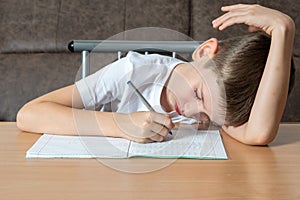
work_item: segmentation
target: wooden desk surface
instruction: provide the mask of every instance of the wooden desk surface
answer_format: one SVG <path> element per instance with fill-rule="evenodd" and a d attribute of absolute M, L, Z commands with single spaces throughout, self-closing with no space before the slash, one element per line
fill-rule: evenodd
<path fill-rule="evenodd" d="M 0 198 L 5 200 L 14 199 L 130 199 L 261 199 L 300 199 L 300 124 L 282 124 L 276 140 L 268 146 L 264 147 L 247 146 L 237 142 L 226 135 L 222 134 L 224 143 L 230 160 L 201 160 L 179 159 L 162 169 L 146 173 L 137 174 L 122 172 L 103 165 L 101 161 L 94 159 L 25 159 L 25 153 L 41 135 L 25 133 L 18 130 L 15 123 L 0 122 Z M 115 164 L 131 169 L 143 166 L 154 166 L 165 161 L 164 159 L 131 158 L 110 160 Z"/>

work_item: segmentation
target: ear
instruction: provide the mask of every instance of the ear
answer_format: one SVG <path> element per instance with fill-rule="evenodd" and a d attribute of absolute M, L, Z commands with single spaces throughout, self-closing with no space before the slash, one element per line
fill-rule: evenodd
<path fill-rule="evenodd" d="M 211 38 L 203 43 L 199 46 L 197 48 L 193 53 L 192 56 L 193 60 L 196 61 L 200 59 L 201 57 L 208 56 L 210 58 L 214 57 L 218 50 L 218 40 L 215 38 Z"/>

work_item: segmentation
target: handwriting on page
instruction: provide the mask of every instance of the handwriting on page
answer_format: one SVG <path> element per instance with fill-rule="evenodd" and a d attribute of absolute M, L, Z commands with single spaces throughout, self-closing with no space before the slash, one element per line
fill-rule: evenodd
<path fill-rule="evenodd" d="M 68 136 L 44 134 L 39 139 L 27 152 L 26 157 L 29 158 L 118 158 L 139 157 L 172 158 L 185 158 L 208 159 L 227 159 L 227 157 L 220 135 L 218 131 L 193 131 L 184 129 L 182 130 L 174 130 L 172 135 L 168 135 L 163 142 L 158 142 L 143 144 L 132 142 L 122 138 L 99 137 L 83 136 Z"/>
<path fill-rule="evenodd" d="M 132 142 L 129 151 L 129 157 L 140 156 L 154 157 L 169 158 L 210 158 L 208 157 L 214 158 L 218 157 L 216 148 L 220 148 L 220 144 L 218 139 L 219 133 L 215 131 L 216 132 L 208 131 L 198 131 L 196 134 L 185 130 L 181 130 L 180 132 L 173 131 L 173 136 L 167 136 L 170 137 L 175 137 L 172 139 L 168 138 L 165 142 L 142 144 Z M 215 144 L 219 143 L 219 145 Z"/>

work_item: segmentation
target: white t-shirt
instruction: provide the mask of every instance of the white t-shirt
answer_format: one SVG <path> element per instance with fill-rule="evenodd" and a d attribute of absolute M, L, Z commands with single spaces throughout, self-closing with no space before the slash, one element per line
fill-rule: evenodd
<path fill-rule="evenodd" d="M 129 52 L 127 56 L 110 64 L 91 75 L 78 81 L 75 83 L 82 99 L 85 109 L 92 110 L 107 111 L 125 113 L 130 113 L 140 111 L 148 111 L 147 108 L 136 95 L 131 87 L 126 83 L 130 80 L 137 88 L 147 100 L 157 113 L 165 113 L 160 103 L 161 94 L 164 86 L 172 71 L 178 64 L 183 63 L 183 61 L 167 56 L 155 54 L 144 55 L 134 52 Z M 172 120 L 175 122 L 192 123 L 196 122 L 195 120 L 182 117 L 172 113 Z"/>

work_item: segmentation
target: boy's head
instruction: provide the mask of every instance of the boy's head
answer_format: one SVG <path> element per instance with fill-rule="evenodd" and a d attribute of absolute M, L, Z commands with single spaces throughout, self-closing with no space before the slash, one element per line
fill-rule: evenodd
<path fill-rule="evenodd" d="M 231 126 L 238 126 L 248 121 L 249 116 L 264 69 L 267 59 L 271 42 L 271 38 L 263 33 L 252 33 L 243 36 L 227 39 L 219 42 L 215 39 L 210 39 L 197 48 L 193 54 L 193 60 L 196 60 L 205 55 L 209 56 L 213 64 L 209 65 L 217 75 L 219 82 L 223 84 L 224 90 L 223 94 L 221 94 L 223 101 L 222 105 L 225 105 L 226 114 L 224 125 Z M 292 65 L 289 93 L 291 89 L 294 79 L 294 69 Z"/>

